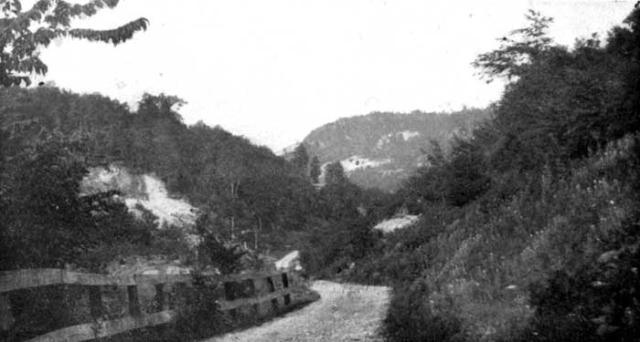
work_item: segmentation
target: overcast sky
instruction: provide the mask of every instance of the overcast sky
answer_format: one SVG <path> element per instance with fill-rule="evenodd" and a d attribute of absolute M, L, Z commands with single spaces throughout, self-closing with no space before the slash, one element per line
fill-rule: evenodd
<path fill-rule="evenodd" d="M 255 143 L 277 150 L 301 140 L 310 130 L 341 117 L 364 114 L 374 111 L 408 112 L 416 109 L 426 111 L 453 110 L 466 106 L 484 106 L 498 99 L 503 88 L 499 83 L 487 84 L 478 78 L 470 64 L 478 54 L 498 47 L 496 39 L 525 24 L 524 15 L 529 7 L 555 18 L 550 34 L 559 43 L 572 44 L 575 38 L 597 32 L 604 34 L 612 26 L 621 22 L 632 9 L 635 1 L 575 0 L 528 1 L 524 0 L 481 1 L 381 0 L 122 0 L 114 10 L 104 10 L 94 17 L 77 23 L 77 27 L 110 28 L 142 16 L 151 20 L 149 30 L 138 34 L 131 41 L 119 46 L 71 40 L 59 40 L 41 53 L 50 70 L 46 78 L 61 87 L 79 92 L 99 92 L 127 103 L 135 103 L 144 92 L 176 95 L 189 102 L 180 111 L 187 124 L 201 120 L 210 125 L 220 125 L 233 133 L 246 136 Z"/>

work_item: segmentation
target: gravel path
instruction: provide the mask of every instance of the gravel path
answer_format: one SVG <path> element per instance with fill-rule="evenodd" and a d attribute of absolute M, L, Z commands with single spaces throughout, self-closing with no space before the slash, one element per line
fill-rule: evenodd
<path fill-rule="evenodd" d="M 382 341 L 377 332 L 386 311 L 389 299 L 389 291 L 387 287 L 341 284 L 325 281 L 315 281 L 311 287 L 321 295 L 321 299 L 297 311 L 293 312 L 257 327 L 207 340 L 207 342 L 270 341 Z"/>

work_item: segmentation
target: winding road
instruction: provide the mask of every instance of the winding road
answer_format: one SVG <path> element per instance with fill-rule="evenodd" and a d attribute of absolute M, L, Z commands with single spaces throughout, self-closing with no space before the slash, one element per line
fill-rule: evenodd
<path fill-rule="evenodd" d="M 377 332 L 386 312 L 389 300 L 389 291 L 388 287 L 342 284 L 326 281 L 315 281 L 311 288 L 320 294 L 321 299 L 299 310 L 290 313 L 260 326 L 210 339 L 207 342 L 301 341 L 383 341 Z"/>

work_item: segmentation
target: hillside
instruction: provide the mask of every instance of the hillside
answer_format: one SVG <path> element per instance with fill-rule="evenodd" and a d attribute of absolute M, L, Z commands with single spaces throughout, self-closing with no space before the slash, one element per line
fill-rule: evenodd
<path fill-rule="evenodd" d="M 456 136 L 465 136 L 482 120 L 489 117 L 489 110 L 473 109 L 466 109 L 452 114 L 413 112 L 407 114 L 377 112 L 366 115 L 340 119 L 313 130 L 303 141 L 310 155 L 316 155 L 322 164 L 340 160 L 350 180 L 361 186 L 371 188 L 373 187 L 389 191 L 396 190 L 404 179 L 426 162 L 426 156 L 431 149 L 431 140 L 436 141 L 446 148 L 450 140 Z"/>
<path fill-rule="evenodd" d="M 54 159 L 63 156 L 81 166 L 77 173 L 78 180 L 84 178 L 79 194 L 97 196 L 100 192 L 117 191 L 131 212 L 137 213 L 136 208 L 140 206 L 149 211 L 158 225 L 193 226 L 197 223 L 208 233 L 267 249 L 280 250 L 286 234 L 271 235 L 274 230 L 299 229 L 305 225 L 304 206 L 308 203 L 313 190 L 309 182 L 285 161 L 266 148 L 253 145 L 245 138 L 235 136 L 219 127 L 209 127 L 201 123 L 190 126 L 185 125 L 175 110 L 182 100 L 172 96 L 158 95 L 145 95 L 141 100 L 137 111 L 132 111 L 123 104 L 100 95 L 80 95 L 49 87 L 34 89 L 7 88 L 0 92 L 1 155 L 8 168 L 2 168 L 3 194 L 13 190 L 4 188 L 13 182 L 9 177 L 21 177 L 21 168 L 31 167 L 24 163 L 47 156 Z M 41 169 L 50 167 L 51 161 L 43 159 Z M 197 208 L 200 221 L 196 222 L 193 207 Z"/>
<path fill-rule="evenodd" d="M 164 95 L 144 95 L 136 112 L 116 101 L 97 94 L 81 95 L 50 87 L 33 89 L 9 88 L 0 90 L 0 231 L 2 243 L 10 243 L 3 251 L 22 248 L 34 251 L 33 255 L 23 256 L 7 252 L 0 266 L 6 269 L 37 266 L 56 267 L 70 261 L 77 265 L 98 269 L 113 259 L 138 254 L 171 255 L 194 252 L 183 250 L 208 237 L 272 256 L 283 255 L 293 249 L 304 250 L 311 246 L 310 236 L 321 238 L 334 235 L 339 243 L 333 243 L 332 250 L 339 254 L 359 254 L 362 248 L 347 248 L 346 245 L 361 245 L 369 240 L 369 231 L 352 229 L 352 220 L 364 227 L 388 214 L 384 195 L 359 189 L 351 184 L 337 184 L 316 192 L 304 171 L 264 147 L 257 146 L 220 128 L 198 123 L 191 126 L 184 124 L 175 109 L 182 102 L 177 97 Z M 67 231 L 84 228 L 87 241 L 70 256 L 56 250 L 27 246 L 50 246 L 52 241 L 63 240 L 73 245 L 79 236 Z M 367 217 L 361 218 L 359 212 L 368 211 Z M 59 211 L 62 202 L 66 211 Z"/>
<path fill-rule="evenodd" d="M 622 26 L 612 28 L 606 40 L 578 39 L 573 47 L 555 45 L 544 33 L 551 20 L 535 12 L 528 13 L 529 27 L 512 31 L 499 49 L 480 55 L 474 64 L 489 79 L 503 78 L 510 82 L 502 96 L 492 107 L 492 118 L 477 128 L 465 139 L 455 139 L 447 153 L 434 152 L 429 159 L 430 167 L 419 169 L 399 191 L 410 214 L 422 216 L 415 225 L 385 235 L 370 252 L 339 275 L 350 280 L 393 285 L 394 290 L 382 333 L 390 341 L 553 341 L 582 342 L 637 341 L 640 334 L 640 228 L 640 173 L 640 92 L 640 8 L 635 8 Z"/>

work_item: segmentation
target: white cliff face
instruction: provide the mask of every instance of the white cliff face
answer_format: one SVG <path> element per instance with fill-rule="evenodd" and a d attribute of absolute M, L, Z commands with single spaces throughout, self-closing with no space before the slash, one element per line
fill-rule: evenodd
<path fill-rule="evenodd" d="M 406 130 L 408 131 L 404 131 L 397 133 L 397 134 L 401 136 L 404 141 L 407 141 L 413 138 L 419 137 L 421 133 L 413 131 L 410 131 Z"/>
<path fill-rule="evenodd" d="M 406 130 L 400 132 L 390 133 L 383 136 L 376 142 L 376 146 L 379 150 L 383 148 L 388 144 L 395 138 L 400 139 L 405 142 L 411 139 L 419 137 L 421 135 L 419 132 Z"/>
<path fill-rule="evenodd" d="M 166 224 L 178 226 L 191 225 L 195 224 L 196 214 L 196 209 L 183 199 L 174 199 L 170 197 L 164 183 L 156 177 L 148 175 L 141 176 L 146 196 L 139 198 L 126 198 L 125 202 L 130 209 L 135 208 L 138 204 L 150 211 L 158 217 L 160 225 Z"/>
<path fill-rule="evenodd" d="M 345 172 L 345 173 L 349 173 L 359 169 L 373 168 L 390 163 L 391 163 L 391 159 L 382 159 L 378 160 L 365 158 L 360 156 L 355 155 L 340 161 Z"/>
<path fill-rule="evenodd" d="M 348 175 L 353 172 L 357 170 L 362 169 L 375 168 L 392 162 L 392 159 L 370 159 L 355 155 L 340 161 L 341 164 L 346 175 Z M 328 162 L 321 165 L 320 170 L 321 172 L 319 176 L 319 187 L 326 185 L 325 179 L 326 171 L 326 167 L 332 162 Z"/>
<path fill-rule="evenodd" d="M 107 168 L 101 167 L 90 168 L 89 173 L 81 182 L 81 194 L 89 194 L 104 191 L 115 190 L 119 191 L 130 211 L 135 214 L 140 214 L 136 207 L 140 205 L 158 217 L 158 226 L 161 227 L 166 224 L 182 227 L 187 226 L 192 226 L 195 222 L 197 214 L 197 209 L 189 204 L 186 200 L 171 198 L 164 183 L 156 177 L 151 175 L 133 175 L 125 168 L 111 166 Z"/>
<path fill-rule="evenodd" d="M 418 222 L 421 216 L 411 215 L 404 215 L 402 216 L 396 217 L 379 222 L 373 229 L 379 230 L 385 233 L 389 233 L 394 231 L 400 229 L 406 228 L 411 226 Z"/>

